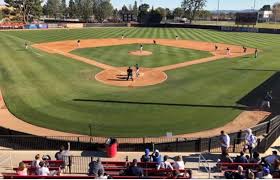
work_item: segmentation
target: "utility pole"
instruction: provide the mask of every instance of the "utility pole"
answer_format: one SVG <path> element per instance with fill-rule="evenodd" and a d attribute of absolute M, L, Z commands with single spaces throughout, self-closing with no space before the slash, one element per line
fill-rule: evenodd
<path fill-rule="evenodd" d="M 217 13 L 217 20 L 216 24 L 218 25 L 218 23 L 220 15 L 220 0 L 218 0 Z"/>

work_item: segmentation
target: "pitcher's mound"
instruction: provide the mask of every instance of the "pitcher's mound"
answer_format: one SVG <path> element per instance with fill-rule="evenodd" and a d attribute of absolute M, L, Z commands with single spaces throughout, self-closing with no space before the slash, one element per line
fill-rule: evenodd
<path fill-rule="evenodd" d="M 138 77 L 137 78 L 135 73 L 136 73 L 135 69 L 133 69 L 133 80 L 134 81 L 130 80 L 127 81 L 127 67 L 119 67 L 121 68 L 108 69 L 101 72 L 96 75 L 95 78 L 96 80 L 105 84 L 116 86 L 127 87 L 139 87 L 155 85 L 163 82 L 167 79 L 167 75 L 164 72 L 157 70 L 146 68 L 140 68 L 140 73 Z"/>
<path fill-rule="evenodd" d="M 153 54 L 152 52 L 148 51 L 143 51 L 137 50 L 139 51 L 130 51 L 129 53 L 130 55 L 141 56 L 149 56 Z"/>

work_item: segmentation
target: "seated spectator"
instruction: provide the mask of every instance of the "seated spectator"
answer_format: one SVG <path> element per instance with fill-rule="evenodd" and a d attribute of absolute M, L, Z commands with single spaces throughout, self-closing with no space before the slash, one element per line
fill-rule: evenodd
<path fill-rule="evenodd" d="M 56 160 L 64 160 L 63 156 L 64 157 L 65 156 L 69 156 L 70 154 L 70 144 L 68 141 L 68 148 L 69 149 L 65 150 L 65 147 L 62 145 L 59 150 L 60 151 L 56 153 L 55 156 Z"/>
<path fill-rule="evenodd" d="M 31 163 L 31 167 L 38 168 L 40 167 L 39 162 L 40 164 L 41 158 L 40 154 L 37 154 L 35 157 L 35 161 L 34 159 Z"/>
<path fill-rule="evenodd" d="M 23 176 L 27 176 L 28 174 L 26 166 L 24 162 L 20 162 L 18 167 L 17 174 L 18 175 Z"/>
<path fill-rule="evenodd" d="M 239 156 L 237 156 L 234 160 L 235 163 L 248 163 L 248 159 L 244 156 L 244 152 L 242 151 L 241 151 Z"/>
<path fill-rule="evenodd" d="M 275 160 L 280 158 L 277 154 L 277 151 L 272 151 L 272 155 L 265 157 L 265 161 L 269 164 L 272 165 L 275 161 Z"/>
<path fill-rule="evenodd" d="M 159 165 L 162 161 L 161 156 L 159 152 L 160 151 L 156 149 L 152 155 L 151 154 L 153 162 L 155 162 Z"/>
<path fill-rule="evenodd" d="M 263 170 L 263 177 L 262 175 L 261 179 L 272 179 L 273 178 L 271 174 L 270 175 L 270 171 L 269 168 L 264 167 Z"/>
<path fill-rule="evenodd" d="M 104 174 L 104 171 L 100 170 L 99 170 L 97 174 L 99 174 L 94 178 L 97 179 L 108 179 L 108 176 Z"/>
<path fill-rule="evenodd" d="M 223 153 L 220 158 L 220 161 L 218 162 L 225 163 L 233 163 L 233 159 L 229 156 L 229 153 L 225 152 L 227 153 Z"/>
<path fill-rule="evenodd" d="M 245 179 L 245 177 L 243 173 L 243 167 L 239 165 L 238 168 L 238 172 L 236 173 L 234 173 L 234 179 Z"/>
<path fill-rule="evenodd" d="M 48 155 L 43 155 L 42 158 L 43 161 L 50 161 L 51 159 L 52 158 Z"/>
<path fill-rule="evenodd" d="M 253 157 L 248 161 L 251 163 L 259 163 L 257 164 L 261 163 L 261 161 L 260 156 L 258 152 L 253 152 Z"/>
<path fill-rule="evenodd" d="M 40 167 L 38 170 L 38 175 L 41 176 L 52 176 L 57 175 L 60 173 L 58 172 L 54 170 L 55 171 L 50 171 L 48 167 L 47 167 L 45 162 L 42 161 L 39 163 Z"/>
<path fill-rule="evenodd" d="M 93 161 L 89 163 L 89 176 L 96 176 L 98 175 L 98 171 L 99 172 L 104 174 L 104 166 L 103 166 L 100 158 L 99 158 L 95 161 Z"/>
<path fill-rule="evenodd" d="M 163 162 L 160 163 L 157 167 L 158 171 L 160 169 L 166 169 L 173 170 L 173 168 L 170 162 L 167 161 L 169 157 L 166 155 L 165 154 Z"/>
<path fill-rule="evenodd" d="M 143 169 L 137 166 L 137 159 L 133 159 L 132 165 L 126 169 L 125 174 L 125 175 L 130 176 L 137 176 L 139 177 L 144 175 L 143 170 Z"/>
<path fill-rule="evenodd" d="M 173 165 L 173 168 L 177 170 L 184 170 L 185 169 L 185 165 L 183 159 L 182 161 L 182 156 L 180 156 L 182 155 L 178 156 L 177 155 L 176 160 Z"/>
<path fill-rule="evenodd" d="M 249 169 L 247 175 L 247 179 L 255 179 L 255 175 L 252 171 L 252 170 Z"/>
<path fill-rule="evenodd" d="M 150 150 L 149 149 L 145 149 L 145 153 L 141 158 L 141 162 L 151 162 Z"/>

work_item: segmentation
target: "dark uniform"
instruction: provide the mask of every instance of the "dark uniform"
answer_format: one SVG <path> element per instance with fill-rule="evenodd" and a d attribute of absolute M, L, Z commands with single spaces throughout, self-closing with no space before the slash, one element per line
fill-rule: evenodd
<path fill-rule="evenodd" d="M 130 78 L 133 82 L 133 71 L 130 66 L 127 70 L 127 82 Z"/>

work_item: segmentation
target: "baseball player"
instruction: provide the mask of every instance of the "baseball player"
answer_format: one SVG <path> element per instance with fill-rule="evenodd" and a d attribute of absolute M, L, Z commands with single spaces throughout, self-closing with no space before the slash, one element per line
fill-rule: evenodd
<path fill-rule="evenodd" d="M 135 65 L 136 71 L 136 77 L 139 77 L 140 73 L 140 68 L 138 64 Z"/>
<path fill-rule="evenodd" d="M 79 49 L 80 45 L 80 40 L 77 40 L 77 46 Z"/>
<path fill-rule="evenodd" d="M 219 50 L 218 49 L 218 46 L 216 44 L 215 46 L 215 51 Z"/>
<path fill-rule="evenodd" d="M 179 38 L 176 34 L 176 40 L 180 39 Z"/>
<path fill-rule="evenodd" d="M 25 49 L 28 49 L 28 44 L 26 40 L 25 45 Z"/>
<path fill-rule="evenodd" d="M 227 56 L 231 56 L 231 52 L 230 48 L 228 48 L 226 49 L 227 53 Z"/>
<path fill-rule="evenodd" d="M 272 90 L 271 90 L 267 92 L 262 102 L 261 106 L 262 110 L 264 107 L 268 107 L 270 110 L 271 106 L 271 103 L 270 103 L 273 98 L 272 95 Z"/>
<path fill-rule="evenodd" d="M 133 82 L 133 68 L 132 70 L 130 66 L 127 70 L 127 82 L 130 78 Z"/>
<path fill-rule="evenodd" d="M 140 48 L 140 53 L 142 53 L 143 49 L 143 45 L 141 43 Z"/>
<path fill-rule="evenodd" d="M 156 42 L 156 40 L 153 40 L 154 45 L 158 44 Z"/>
<path fill-rule="evenodd" d="M 244 45 L 243 48 L 243 53 L 247 53 L 247 49 Z"/>
<path fill-rule="evenodd" d="M 121 38 L 123 41 L 124 38 L 124 34 L 122 34 Z"/>
<path fill-rule="evenodd" d="M 256 47 L 255 52 L 255 58 L 259 57 L 258 56 L 258 49 Z"/>

